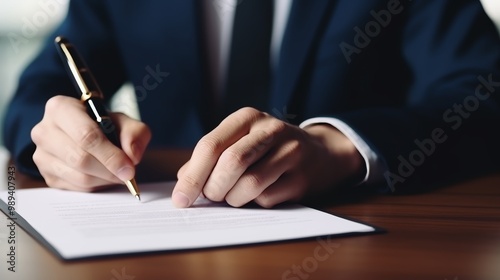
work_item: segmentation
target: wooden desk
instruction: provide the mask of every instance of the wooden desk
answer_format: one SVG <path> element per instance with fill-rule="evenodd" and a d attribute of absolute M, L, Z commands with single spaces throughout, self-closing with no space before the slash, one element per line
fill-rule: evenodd
<path fill-rule="evenodd" d="M 500 173 L 440 189 L 430 193 L 407 196 L 372 196 L 362 201 L 328 207 L 327 211 L 361 220 L 388 229 L 386 234 L 355 237 L 332 238 L 330 251 L 325 250 L 318 240 L 299 241 L 212 249 L 159 253 L 68 262 L 59 260 L 22 230 L 17 230 L 18 250 L 17 273 L 6 272 L 5 261 L 1 264 L 0 279 L 72 279 L 134 280 L 147 279 L 354 279 L 360 280 L 421 279 L 437 280 L 500 279 Z M 162 168 L 166 175 L 173 176 L 177 167 L 188 158 L 189 154 L 184 152 L 168 152 L 149 155 L 154 160 L 169 158 L 177 163 L 158 165 L 154 168 Z M 5 243 L 2 239 L 2 260 L 5 259 Z M 23 184 L 35 184 L 26 179 Z M 299 265 L 300 271 L 294 271 Z"/>

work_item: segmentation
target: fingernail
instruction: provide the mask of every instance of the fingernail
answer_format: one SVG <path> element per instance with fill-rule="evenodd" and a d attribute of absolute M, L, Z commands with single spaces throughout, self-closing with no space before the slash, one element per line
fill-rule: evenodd
<path fill-rule="evenodd" d="M 121 181 L 125 181 L 130 180 L 134 177 L 134 172 L 133 168 L 129 167 L 130 166 L 126 166 L 122 168 L 117 172 L 117 176 Z"/>
<path fill-rule="evenodd" d="M 180 192 L 175 192 L 172 197 L 172 201 L 174 205 L 175 206 L 179 208 L 185 208 L 189 206 L 189 199 L 184 193 Z"/>

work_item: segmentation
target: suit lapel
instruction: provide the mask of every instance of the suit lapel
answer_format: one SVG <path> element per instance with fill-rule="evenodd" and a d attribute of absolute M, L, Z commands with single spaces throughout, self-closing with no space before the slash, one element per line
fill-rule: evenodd
<path fill-rule="evenodd" d="M 316 0 L 312 1 L 306 0 L 294 0 L 291 9 L 287 26 L 282 43 L 279 61 L 273 84 L 270 108 L 274 114 L 281 118 L 286 113 L 286 108 L 301 79 L 301 74 L 305 71 L 307 58 L 311 51 L 324 18 L 327 15 L 335 1 L 325 0 Z"/>

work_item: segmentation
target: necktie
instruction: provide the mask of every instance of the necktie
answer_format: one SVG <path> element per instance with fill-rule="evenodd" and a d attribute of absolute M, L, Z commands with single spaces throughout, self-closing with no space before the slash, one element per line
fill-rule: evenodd
<path fill-rule="evenodd" d="M 273 19 L 273 12 L 274 0 L 245 0 L 243 1 L 238 1 L 238 6 L 236 7 L 228 69 L 221 110 L 219 110 L 222 118 L 242 107 L 248 106 L 256 108 L 260 110 L 265 110 L 267 98 L 269 94 L 270 70 L 270 49 Z"/>

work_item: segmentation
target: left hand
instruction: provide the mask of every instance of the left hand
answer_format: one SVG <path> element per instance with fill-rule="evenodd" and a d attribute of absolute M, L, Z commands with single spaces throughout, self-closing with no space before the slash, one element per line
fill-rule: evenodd
<path fill-rule="evenodd" d="M 190 160 L 178 171 L 178 181 L 172 193 L 173 204 L 179 207 L 190 207 L 200 194 L 213 201 L 225 201 L 232 206 L 239 207 L 253 201 L 262 206 L 268 208 L 285 201 L 296 201 L 308 196 L 320 193 L 347 180 L 362 176 L 364 169 L 364 161 L 352 142 L 333 126 L 320 124 L 309 126 L 303 129 L 287 123 L 252 108 L 243 108 L 227 117 L 212 131 L 203 137 L 197 144 Z"/>

